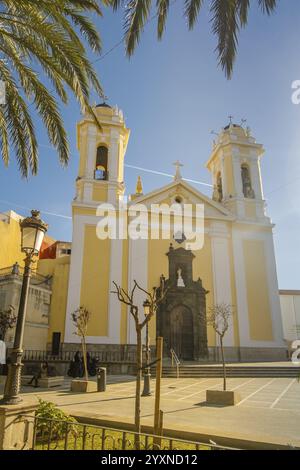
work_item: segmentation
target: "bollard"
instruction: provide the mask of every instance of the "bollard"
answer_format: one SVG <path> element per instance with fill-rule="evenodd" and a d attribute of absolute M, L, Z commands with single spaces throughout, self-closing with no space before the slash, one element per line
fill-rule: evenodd
<path fill-rule="evenodd" d="M 100 392 L 104 392 L 106 389 L 106 368 L 102 367 L 99 367 L 97 371 L 97 391 Z"/>

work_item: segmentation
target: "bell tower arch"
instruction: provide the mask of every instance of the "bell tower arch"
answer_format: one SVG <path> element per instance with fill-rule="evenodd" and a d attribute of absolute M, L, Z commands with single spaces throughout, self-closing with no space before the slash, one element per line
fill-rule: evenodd
<path fill-rule="evenodd" d="M 75 201 L 83 203 L 90 203 L 105 202 L 116 203 L 119 197 L 123 195 L 125 190 L 124 183 L 124 159 L 129 138 L 130 131 L 126 127 L 122 111 L 116 107 L 112 107 L 105 103 L 101 103 L 92 108 L 101 125 L 101 130 L 91 115 L 85 115 L 81 121 L 77 124 L 77 147 L 80 155 L 78 175 L 76 181 L 76 194 Z"/>
<path fill-rule="evenodd" d="M 210 157 L 207 163 L 207 167 L 211 173 L 213 185 L 213 199 L 222 204 L 236 214 L 238 218 L 259 221 L 266 221 L 265 206 L 261 176 L 260 160 L 264 152 L 263 146 L 255 141 L 249 128 L 243 128 L 242 126 L 231 123 L 221 130 L 213 144 L 213 149 Z"/>

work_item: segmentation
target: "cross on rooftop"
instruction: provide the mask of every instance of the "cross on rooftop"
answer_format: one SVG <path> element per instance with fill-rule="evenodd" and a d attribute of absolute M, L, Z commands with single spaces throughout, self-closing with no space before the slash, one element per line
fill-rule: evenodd
<path fill-rule="evenodd" d="M 178 160 L 173 163 L 173 165 L 174 165 L 176 169 L 174 179 L 176 181 L 181 180 L 182 178 L 180 170 L 180 166 L 181 167 L 185 166 Z"/>

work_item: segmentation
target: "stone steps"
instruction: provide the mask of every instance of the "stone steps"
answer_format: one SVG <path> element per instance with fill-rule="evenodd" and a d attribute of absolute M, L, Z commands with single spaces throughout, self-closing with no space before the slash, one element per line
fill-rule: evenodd
<path fill-rule="evenodd" d="M 232 367 L 228 366 L 226 368 L 226 373 L 227 377 L 275 377 L 288 377 L 295 378 L 300 377 L 300 367 L 291 365 L 291 366 L 280 367 L 272 366 L 236 366 Z M 221 366 L 185 366 L 183 365 L 179 367 L 179 378 L 207 378 L 211 377 L 214 378 L 223 376 L 223 370 Z M 163 377 L 176 377 L 176 368 L 169 366 L 163 366 Z M 155 375 L 155 367 L 150 371 L 153 376 Z"/>

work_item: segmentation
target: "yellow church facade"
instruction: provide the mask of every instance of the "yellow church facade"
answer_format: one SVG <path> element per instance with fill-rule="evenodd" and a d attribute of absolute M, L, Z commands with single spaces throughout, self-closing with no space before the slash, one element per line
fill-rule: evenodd
<path fill-rule="evenodd" d="M 134 345 L 136 341 L 134 325 L 126 306 L 120 304 L 113 291 L 113 281 L 130 291 L 135 279 L 147 290 L 159 285 L 162 276 L 168 280 L 170 275 L 170 253 L 179 256 L 177 266 L 183 269 L 183 284 L 178 289 L 178 305 L 176 305 L 176 284 L 171 306 L 177 313 L 166 311 L 169 319 L 165 324 L 163 318 L 152 318 L 150 325 L 150 337 L 153 345 L 157 334 L 167 335 L 169 340 L 176 329 L 176 344 L 185 359 L 202 359 L 197 350 L 185 345 L 198 341 L 205 327 L 209 357 L 213 359 L 217 346 L 215 334 L 211 327 L 199 322 L 200 314 L 197 310 L 197 281 L 201 282 L 205 296 L 205 310 L 216 304 L 225 303 L 233 306 L 234 314 L 224 341 L 228 359 L 237 360 L 281 359 L 285 357 L 272 230 L 273 226 L 266 214 L 260 170 L 260 160 L 264 148 L 254 140 L 249 130 L 232 124 L 221 130 L 206 166 L 212 177 L 213 191 L 212 198 L 207 197 L 183 180 L 178 166 L 173 182 L 144 195 L 139 181 L 136 194 L 127 201 L 127 210 L 140 203 L 151 212 L 152 205 L 190 204 L 204 207 L 203 248 L 192 251 L 190 266 L 180 266 L 180 261 L 189 250 L 188 240 L 178 240 L 175 233 L 171 233 L 169 238 L 152 239 L 150 229 L 147 237 L 136 239 L 121 237 L 99 239 L 96 228 L 99 221 L 98 206 L 106 202 L 114 207 L 117 218 L 122 216 L 119 207 L 125 196 L 124 175 L 124 160 L 130 132 L 126 127 L 122 112 L 103 103 L 94 108 L 103 129 L 97 127 L 91 117 L 85 116 L 77 125 L 77 142 L 80 158 L 75 198 L 72 204 L 73 232 L 70 265 L 61 280 L 54 285 L 52 301 L 56 304 L 51 309 L 49 341 L 54 332 L 59 331 L 65 348 L 75 349 L 77 341 L 71 319 L 71 313 L 83 304 L 91 313 L 87 341 L 93 349 L 102 348 L 118 349 L 119 345 Z M 46 273 L 49 268 L 49 260 L 41 260 L 39 264 L 41 272 Z M 138 294 L 136 299 L 142 315 L 144 295 Z M 164 232 L 163 215 L 159 214 L 159 228 Z M 185 268 L 189 274 L 189 285 L 185 285 Z M 185 332 L 182 341 L 179 336 L 181 330 Z M 195 314 L 188 313 L 194 304 Z M 171 331 L 161 330 L 162 324 Z M 180 342 L 185 342 L 184 351 Z M 178 322 L 177 330 L 173 325 Z"/>
<path fill-rule="evenodd" d="M 205 322 L 211 306 L 223 303 L 231 305 L 234 313 L 224 340 L 227 360 L 278 360 L 287 358 L 283 334 L 273 239 L 273 225 L 266 213 L 260 169 L 260 160 L 264 152 L 262 145 L 257 143 L 248 128 L 230 124 L 221 130 L 215 141 L 206 165 L 212 179 L 212 197 L 208 197 L 186 182 L 181 176 L 179 162 L 172 182 L 147 194 L 143 194 L 142 183 L 138 180 L 136 194 L 126 197 L 124 181 L 124 162 L 130 131 L 126 126 L 122 112 L 104 103 L 93 108 L 101 124 L 101 130 L 90 116 L 84 116 L 77 126 L 77 144 L 80 156 L 78 174 L 75 184 L 75 195 L 72 205 L 72 220 L 73 228 L 71 254 L 64 243 L 61 256 L 50 259 L 40 259 L 35 268 L 38 274 L 48 280 L 51 297 L 47 322 L 49 345 L 56 338 L 63 350 L 77 350 L 79 339 L 75 334 L 70 314 L 80 306 L 86 307 L 91 313 L 87 342 L 91 350 L 103 350 L 118 351 L 122 348 L 134 349 L 136 338 L 134 323 L 126 306 L 118 301 L 113 288 L 113 281 L 130 292 L 135 279 L 145 289 L 149 291 L 165 282 L 170 288 L 164 305 L 151 320 L 149 330 L 151 344 L 155 345 L 156 335 L 164 336 L 165 355 L 172 348 L 184 360 L 217 360 L 218 343 L 214 330 Z M 10 216 L 0 224 L 0 237 L 13 245 L 1 254 L 0 268 L 11 265 L 23 258 L 18 249 L 20 233 L 17 217 Z M 175 220 L 176 214 L 170 211 L 170 226 L 167 222 L 168 208 L 187 207 L 201 208 L 199 213 L 193 211 L 190 220 L 201 240 L 199 247 L 193 244 L 184 230 L 177 234 Z M 114 215 L 117 228 L 115 235 L 106 238 L 99 236 L 100 210 L 104 203 L 111 208 L 109 218 Z M 131 220 L 135 221 L 141 236 L 131 236 L 125 225 Z M 145 296 L 138 292 L 135 299 L 142 315 Z M 47 344 L 40 344 L 37 337 L 33 347 L 26 343 L 26 349 L 45 349 Z M 159 209 L 153 224 L 152 216 L 154 207 Z M 153 236 L 153 225 L 159 235 Z M 139 207 L 143 208 L 143 215 L 137 211 Z"/>

